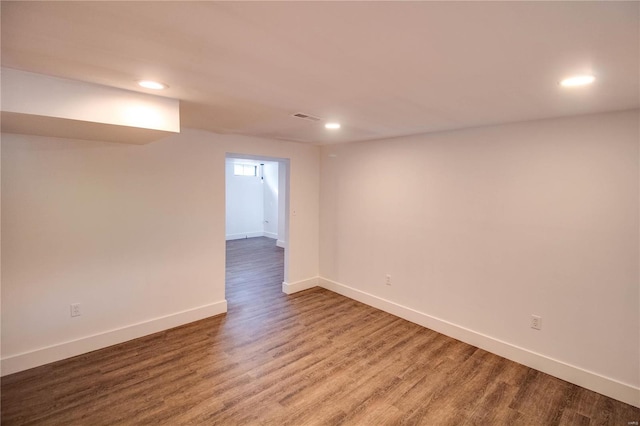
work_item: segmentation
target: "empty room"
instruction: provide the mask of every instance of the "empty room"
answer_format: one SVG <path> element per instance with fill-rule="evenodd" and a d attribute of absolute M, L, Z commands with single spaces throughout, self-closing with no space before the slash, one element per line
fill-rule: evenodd
<path fill-rule="evenodd" d="M 640 420 L 640 2 L 421 2 L 7 1 L 0 1 L 1 84 L 0 197 L 1 266 L 0 407 L 2 425 L 262 425 L 637 425 Z"/>

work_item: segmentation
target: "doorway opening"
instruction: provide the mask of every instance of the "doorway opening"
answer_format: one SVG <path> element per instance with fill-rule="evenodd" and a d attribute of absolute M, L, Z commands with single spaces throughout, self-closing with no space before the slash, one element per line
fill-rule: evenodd
<path fill-rule="evenodd" d="M 276 158 L 241 154 L 227 154 L 225 160 L 225 229 L 226 259 L 225 296 L 228 306 L 228 313 L 240 311 L 254 303 L 264 303 L 265 300 L 282 297 L 282 284 L 288 277 L 289 205 L 289 159 Z"/>

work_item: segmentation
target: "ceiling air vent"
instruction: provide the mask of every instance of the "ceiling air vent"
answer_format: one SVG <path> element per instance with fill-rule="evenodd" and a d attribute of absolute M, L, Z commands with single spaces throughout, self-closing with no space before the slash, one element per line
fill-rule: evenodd
<path fill-rule="evenodd" d="M 310 121 L 316 122 L 321 121 L 321 119 L 317 117 L 302 113 L 297 113 L 293 114 L 293 118 L 294 117 Z"/>

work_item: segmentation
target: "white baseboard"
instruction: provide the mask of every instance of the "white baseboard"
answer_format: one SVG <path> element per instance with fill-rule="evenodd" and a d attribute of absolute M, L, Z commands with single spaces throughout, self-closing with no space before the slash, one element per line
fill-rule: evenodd
<path fill-rule="evenodd" d="M 103 332 L 75 340 L 66 342 L 3 358 L 1 362 L 1 375 L 3 376 L 82 354 L 175 327 L 227 312 L 227 301 L 223 300 L 218 302 L 138 323 L 116 329 Z"/>
<path fill-rule="evenodd" d="M 640 389 L 630 385 L 531 351 L 426 314 L 331 280 L 320 277 L 316 280 L 319 286 L 420 325 L 495 354 L 569 382 L 634 406 L 640 407 Z"/>
<path fill-rule="evenodd" d="M 225 238 L 227 241 L 240 239 L 260 237 L 266 237 L 272 239 L 276 239 L 277 241 L 278 235 L 274 233 L 264 231 L 257 231 L 253 232 L 234 234 L 228 234 Z M 278 239 L 277 244 L 278 246 L 283 247 L 279 243 L 281 242 Z"/>
<path fill-rule="evenodd" d="M 308 289 L 318 286 L 318 281 L 319 277 L 316 277 L 308 279 L 299 281 L 291 283 L 283 282 L 282 285 L 282 291 L 287 294 L 291 294 Z"/>
<path fill-rule="evenodd" d="M 286 248 L 286 242 L 282 240 L 277 240 L 276 245 L 277 247 Z"/>
<path fill-rule="evenodd" d="M 234 234 L 230 234 L 226 235 L 226 240 L 233 240 L 249 238 L 260 237 L 264 236 L 264 232 L 262 231 L 258 231 L 254 232 L 242 233 Z"/>

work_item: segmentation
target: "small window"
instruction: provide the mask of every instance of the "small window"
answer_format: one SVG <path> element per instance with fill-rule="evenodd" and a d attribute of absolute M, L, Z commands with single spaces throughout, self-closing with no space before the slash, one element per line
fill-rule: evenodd
<path fill-rule="evenodd" d="M 234 164 L 234 175 L 239 176 L 257 176 L 257 166 L 253 165 L 241 164 Z"/>

